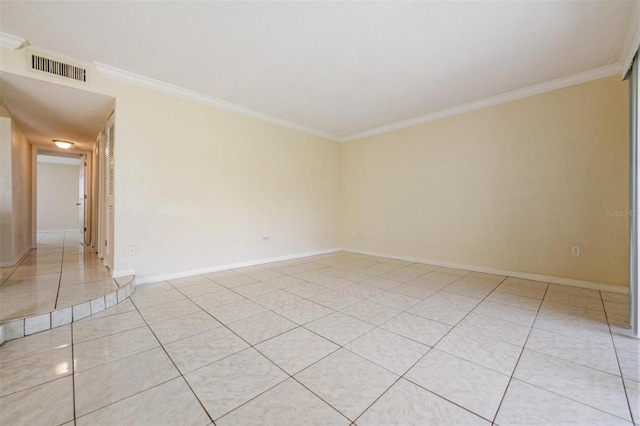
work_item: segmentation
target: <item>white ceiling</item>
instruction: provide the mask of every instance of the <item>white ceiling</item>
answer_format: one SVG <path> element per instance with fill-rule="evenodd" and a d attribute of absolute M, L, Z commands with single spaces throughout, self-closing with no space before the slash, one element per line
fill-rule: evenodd
<path fill-rule="evenodd" d="M 2 1 L 0 17 L 1 31 L 27 39 L 33 45 L 86 61 L 95 61 L 235 103 L 339 138 L 604 66 L 618 63 L 634 1 L 607 1 L 343 2 L 130 2 L 99 1 L 89 2 L 24 2 Z"/>
<path fill-rule="evenodd" d="M 52 139 L 68 140 L 74 143 L 74 147 L 70 149 L 91 150 L 97 137 L 113 107 L 114 98 L 81 90 L 16 75 L 0 71 L 0 95 L 12 118 L 16 121 L 30 143 L 50 146 L 53 149 L 58 149 L 53 145 Z"/>

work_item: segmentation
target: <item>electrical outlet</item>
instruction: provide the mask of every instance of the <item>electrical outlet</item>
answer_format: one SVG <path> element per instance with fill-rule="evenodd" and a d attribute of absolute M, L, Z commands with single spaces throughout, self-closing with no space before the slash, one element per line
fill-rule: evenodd
<path fill-rule="evenodd" d="M 128 255 L 131 256 L 135 256 L 136 254 L 136 246 L 134 245 L 130 245 L 128 248 Z"/>
<path fill-rule="evenodd" d="M 575 246 L 573 247 L 572 248 L 572 255 L 575 256 L 581 256 L 581 248 L 579 246 Z"/>

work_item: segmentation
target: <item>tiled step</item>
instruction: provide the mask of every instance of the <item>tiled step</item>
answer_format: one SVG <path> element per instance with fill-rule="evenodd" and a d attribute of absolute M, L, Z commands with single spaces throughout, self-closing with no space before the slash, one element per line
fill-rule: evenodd
<path fill-rule="evenodd" d="M 7 341 L 19 338 L 65 325 L 96 314 L 116 305 L 129 298 L 135 289 L 134 275 L 115 279 L 119 287 L 119 289 L 94 299 L 71 306 L 52 311 L 18 319 L 13 319 L 0 325 L 0 345 Z"/>

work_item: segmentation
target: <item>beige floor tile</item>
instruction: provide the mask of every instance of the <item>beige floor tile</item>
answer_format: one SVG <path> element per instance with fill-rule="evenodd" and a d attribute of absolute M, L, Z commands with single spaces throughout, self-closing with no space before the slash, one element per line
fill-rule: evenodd
<path fill-rule="evenodd" d="M 398 315 L 401 311 L 366 300 L 350 306 L 341 310 L 341 312 L 345 314 L 366 322 L 378 326 Z"/>
<path fill-rule="evenodd" d="M 522 348 L 497 340 L 478 335 L 475 332 L 461 329 L 456 327 L 445 336 L 435 347 L 435 348 L 494 370 L 506 375 L 511 375 L 522 350 Z"/>
<path fill-rule="evenodd" d="M 207 312 L 201 311 L 164 321 L 156 322 L 150 325 L 150 327 L 157 338 L 163 345 L 178 340 L 197 334 L 222 326 L 220 322 L 211 317 Z"/>
<path fill-rule="evenodd" d="M 0 419 L 4 425 L 33 425 L 42 424 L 44 418 L 48 424 L 58 425 L 73 420 L 74 415 L 73 398 L 73 388 L 72 377 L 65 377 L 0 398 Z"/>
<path fill-rule="evenodd" d="M 374 328 L 373 325 L 341 313 L 337 312 L 309 323 L 304 327 L 314 332 L 339 345 L 345 345 L 360 336 Z"/>
<path fill-rule="evenodd" d="M 340 349 L 299 373 L 294 377 L 301 383 L 348 418 L 354 420 L 372 403 L 381 395 L 397 380 L 398 376 L 344 349 Z"/>
<path fill-rule="evenodd" d="M 279 315 L 271 311 L 266 311 L 251 317 L 245 318 L 235 322 L 229 323 L 228 327 L 235 333 L 250 344 L 254 345 L 264 341 L 297 327 L 298 325 Z"/>
<path fill-rule="evenodd" d="M 459 309 L 467 311 L 471 311 L 481 302 L 481 298 L 470 297 L 457 294 L 450 293 L 444 290 L 433 295 L 429 296 L 429 300 Z"/>
<path fill-rule="evenodd" d="M 209 331 L 191 336 L 168 344 L 164 346 L 167 352 L 183 374 L 197 369 L 240 351 L 248 347 L 248 344 L 224 327 L 220 327 Z"/>
<path fill-rule="evenodd" d="M 376 328 L 353 341 L 345 346 L 346 349 L 357 354 L 398 375 L 402 375 L 422 357 L 429 351 L 430 347 L 380 328 Z"/>
<path fill-rule="evenodd" d="M 238 301 L 212 307 L 207 307 L 206 309 L 212 316 L 223 324 L 227 324 L 267 311 L 265 307 L 246 299 L 243 299 Z"/>
<path fill-rule="evenodd" d="M 451 326 L 424 318 L 416 315 L 410 314 L 405 312 L 391 319 L 382 325 L 381 328 L 388 330 L 400 335 L 424 344 L 430 346 L 434 346 L 451 328 Z"/>
<path fill-rule="evenodd" d="M 627 420 L 631 420 L 628 406 L 622 382 L 620 377 L 586 367 L 554 357 L 525 349 L 514 373 L 514 377 L 520 380 L 598 409 Z"/>
<path fill-rule="evenodd" d="M 9 361 L 30 356 L 42 352 L 64 347 L 70 347 L 71 343 L 71 326 L 67 325 L 50 330 L 34 334 L 26 337 L 13 340 L 6 342 L 0 346 L 0 364 Z"/>
<path fill-rule="evenodd" d="M 202 295 L 207 294 L 214 293 L 219 291 L 226 290 L 226 288 L 216 283 L 211 281 L 204 278 L 205 281 L 196 283 L 192 285 L 186 286 L 177 287 L 180 292 L 187 297 L 192 299 L 197 298 Z"/>
<path fill-rule="evenodd" d="M 185 377 L 193 390 L 211 417 L 215 420 L 283 381 L 288 377 L 284 372 L 255 350 L 250 348 L 188 374 Z"/>
<path fill-rule="evenodd" d="M 247 298 L 250 298 L 275 291 L 279 289 L 264 282 L 256 282 L 258 283 L 249 284 L 234 288 L 233 291 Z"/>
<path fill-rule="evenodd" d="M 452 307 L 435 301 L 430 299 L 426 299 L 413 307 L 407 310 L 407 312 L 416 315 L 452 326 L 454 326 L 468 314 L 468 311 Z"/>
<path fill-rule="evenodd" d="M 76 426 L 111 425 L 175 425 L 179 424 L 190 425 L 208 425 L 211 421 L 186 383 L 183 378 L 179 377 L 159 385 L 81 417 L 76 420 Z"/>
<path fill-rule="evenodd" d="M 459 407 L 408 381 L 401 379 L 379 399 L 356 421 L 358 425 L 366 426 L 381 425 L 463 425 L 467 426 L 476 425 L 490 425 L 491 423 Z"/>
<path fill-rule="evenodd" d="M 534 328 L 531 332 L 527 342 L 526 348 L 581 365 L 616 375 L 620 375 L 620 368 L 619 368 L 614 348 L 610 345 L 601 345 L 584 340 L 571 337 Z"/>
<path fill-rule="evenodd" d="M 552 425 L 611 426 L 630 426 L 631 423 L 614 416 L 567 398 L 514 379 L 510 383 L 496 418 L 496 425 L 517 425 L 521 426 L 538 425 Z"/>
<path fill-rule="evenodd" d="M 532 326 L 537 316 L 537 312 L 533 310 L 493 302 L 488 300 L 484 300 L 475 308 L 473 312 L 484 315 L 517 323 L 530 327 Z"/>
<path fill-rule="evenodd" d="M 173 302 L 156 306 L 144 308 L 138 308 L 141 315 L 147 323 L 151 324 L 157 322 L 179 317 L 201 311 L 202 309 L 191 301 L 189 300 L 181 300 L 183 301 Z"/>
<path fill-rule="evenodd" d="M 261 395 L 216 421 L 218 426 L 247 425 L 269 425 L 273 426 L 290 425 L 343 425 L 348 426 L 351 422 L 323 401 L 294 380 L 289 379 Z"/>
<path fill-rule="evenodd" d="M 433 349 L 406 374 L 404 378 L 419 385 L 448 400 L 467 409 L 489 421 L 493 420 L 508 384 L 510 377 L 474 363 L 462 359 L 441 351 Z"/>
<path fill-rule="evenodd" d="M 640 353 L 634 352 L 630 352 L 622 350 L 617 351 L 617 356 L 622 374 L 623 378 L 640 382 Z"/>
<path fill-rule="evenodd" d="M 528 310 L 537 311 L 539 308 L 541 303 L 541 299 L 533 298 L 506 293 L 495 291 L 489 295 L 486 299 L 486 301 L 515 307 Z"/>
<path fill-rule="evenodd" d="M 131 299 L 138 308 L 147 308 L 164 304 L 188 299 L 181 293 L 174 289 L 169 290 L 145 293 L 137 294 L 139 293 L 134 293 L 131 297 Z"/>
<path fill-rule="evenodd" d="M 90 317 L 85 321 L 74 322 L 72 326 L 73 328 L 73 336 L 75 344 L 105 336 L 145 326 L 145 322 L 137 311 L 130 311 L 124 313 L 96 319 Z"/>
<path fill-rule="evenodd" d="M 179 375 L 173 364 L 162 348 L 156 348 L 75 374 L 75 399 L 76 415 L 79 417 L 172 379 Z"/>
<path fill-rule="evenodd" d="M 396 293 L 389 291 L 384 291 L 367 299 L 368 301 L 376 303 L 393 308 L 400 311 L 404 311 L 416 305 L 422 301 L 421 299 L 408 296 L 402 294 Z"/>
<path fill-rule="evenodd" d="M 159 346 L 158 341 L 148 327 L 142 327 L 109 335 L 74 345 L 74 358 L 75 372 L 80 372 L 145 351 Z"/>
<path fill-rule="evenodd" d="M 274 309 L 283 306 L 295 303 L 304 300 L 300 297 L 282 290 L 278 290 L 276 291 L 267 293 L 252 297 L 252 301 L 269 309 Z"/>
<path fill-rule="evenodd" d="M 496 292 L 506 293 L 520 296 L 533 298 L 541 300 L 545 295 L 548 284 L 541 282 L 510 277 L 505 280 L 496 288 Z"/>
<path fill-rule="evenodd" d="M 4 396 L 72 374 L 72 351 L 70 346 L 64 346 L 59 348 L 44 352 L 39 352 L 29 356 L 19 358 L 0 364 L 0 396 Z"/>
<path fill-rule="evenodd" d="M 344 293 L 339 290 L 330 290 L 330 291 L 322 293 L 309 298 L 312 301 L 334 310 L 339 310 L 352 305 L 361 301 L 363 299 Z"/>
<path fill-rule="evenodd" d="M 456 328 L 461 330 L 465 330 L 490 339 L 494 339 L 517 346 L 524 346 L 530 331 L 530 327 L 513 322 L 478 314 L 474 312 L 472 312 L 460 322 Z"/>
<path fill-rule="evenodd" d="M 339 346 L 301 327 L 299 327 L 260 344 L 256 346 L 256 349 L 285 371 L 291 375 L 295 374 L 324 357 L 338 349 Z"/>
<path fill-rule="evenodd" d="M 333 310 L 319 304 L 307 300 L 303 300 L 298 302 L 274 309 L 275 312 L 298 324 L 302 325 L 335 312 Z"/>
<path fill-rule="evenodd" d="M 640 417 L 640 382 L 625 379 L 624 383 L 628 399 L 633 418 L 637 422 Z"/>

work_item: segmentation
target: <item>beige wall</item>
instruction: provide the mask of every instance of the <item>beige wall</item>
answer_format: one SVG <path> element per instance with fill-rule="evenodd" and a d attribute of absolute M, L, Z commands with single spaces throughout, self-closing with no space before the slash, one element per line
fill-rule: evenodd
<path fill-rule="evenodd" d="M 0 264 L 4 266 L 14 266 L 30 247 L 31 191 L 31 146 L 18 126 L 9 116 L 4 106 L 0 102 L 0 243 Z"/>
<path fill-rule="evenodd" d="M 91 85 L 84 89 L 116 97 L 116 195 L 115 271 L 135 270 L 140 278 L 343 246 L 388 254 L 623 285 L 627 280 L 627 217 L 606 217 L 605 210 L 627 210 L 627 86 L 616 76 L 341 145 L 249 117 L 104 78 L 89 64 Z M 81 85 L 25 71 L 25 52 L 1 48 L 0 67 L 4 71 L 75 87 Z M 582 247 L 582 257 L 572 257 L 569 250 L 576 244 Z M 137 245 L 137 256 L 127 256 L 128 245 Z"/>
<path fill-rule="evenodd" d="M 628 185 L 627 84 L 613 76 L 598 80 L 345 144 L 343 148 L 342 169 L 343 244 L 348 248 L 566 278 L 623 285 L 628 283 L 628 217 L 607 217 L 605 210 L 628 210 Z M 571 256 L 571 246 L 581 246 L 582 257 Z"/>
<path fill-rule="evenodd" d="M 65 230 L 80 230 L 78 207 L 76 204 L 79 200 L 79 165 L 56 164 L 37 162 L 37 223 L 38 231 Z"/>
<path fill-rule="evenodd" d="M 12 153 L 11 157 L 12 165 L 12 187 L 13 209 L 13 237 L 14 259 L 17 262 L 25 253 L 30 248 L 31 226 L 31 212 L 32 190 L 31 178 L 32 176 L 32 163 L 31 146 L 18 126 L 13 119 L 11 124 L 12 140 Z"/>
<path fill-rule="evenodd" d="M 136 273 L 141 276 L 168 273 L 332 248 L 340 246 L 339 212 L 340 146 L 330 141 L 208 106 L 130 86 L 117 97 L 116 120 L 116 261 L 120 268 L 135 261 Z M 129 244 L 137 244 L 137 259 L 125 256 Z"/>
<path fill-rule="evenodd" d="M 340 179 L 340 147 L 337 143 L 238 114 L 104 78 L 89 64 L 91 86 L 26 71 L 25 51 L 0 48 L 0 70 L 109 95 L 116 97 L 115 228 L 115 251 L 114 268 L 117 273 L 134 268 L 139 278 L 340 247 L 341 238 L 339 201 Z M 127 256 L 128 245 L 137 245 L 137 256 Z"/>
<path fill-rule="evenodd" d="M 5 266 L 13 266 L 13 225 L 12 221 L 13 213 L 12 189 L 11 180 L 11 119 L 2 115 L 0 118 L 0 265 Z"/>

